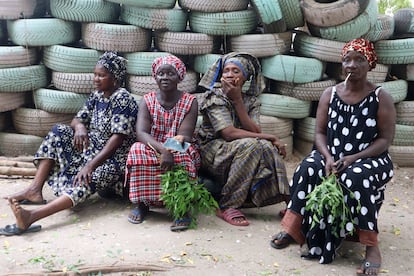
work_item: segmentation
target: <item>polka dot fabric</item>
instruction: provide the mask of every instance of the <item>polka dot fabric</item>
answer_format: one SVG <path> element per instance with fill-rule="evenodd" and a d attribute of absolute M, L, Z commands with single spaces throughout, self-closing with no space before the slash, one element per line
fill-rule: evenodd
<path fill-rule="evenodd" d="M 353 215 L 356 222 L 355 226 L 351 222 L 347 222 L 345 228 L 338 233 L 339 239 L 332 235 L 329 217 L 322 219 L 315 227 L 311 228 L 312 220 L 311 214 L 305 211 L 305 198 L 315 187 L 321 183 L 321 176 L 325 176 L 325 162 L 323 157 L 317 150 L 313 150 L 302 162 L 297 168 L 290 184 L 290 190 L 292 199 L 288 207 L 293 211 L 303 216 L 302 228 L 309 250 L 307 258 L 319 258 L 319 263 L 331 263 L 335 257 L 335 250 L 346 235 L 356 226 L 361 230 L 379 232 L 377 223 L 378 213 L 383 201 L 386 184 L 393 176 L 393 165 L 387 151 L 375 158 L 359 159 L 344 170 L 339 176 L 340 181 L 356 194 L 356 199 L 352 199 L 345 190 L 345 200 Z M 331 99 L 328 114 L 327 140 L 332 142 L 327 147 L 336 161 L 341 156 L 353 154 L 361 151 L 368 147 L 378 134 L 376 122 L 376 115 L 378 107 L 378 88 L 359 103 L 352 105 L 344 103 L 337 95 L 334 87 Z M 357 198 L 361 204 L 361 209 L 357 213 Z"/>

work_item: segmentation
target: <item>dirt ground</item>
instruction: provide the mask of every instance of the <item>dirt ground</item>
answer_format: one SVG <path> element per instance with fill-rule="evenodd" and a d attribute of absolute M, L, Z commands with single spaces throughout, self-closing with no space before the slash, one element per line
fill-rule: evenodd
<path fill-rule="evenodd" d="M 153 209 L 145 221 L 139 225 L 133 225 L 126 220 L 131 206 L 128 202 L 114 200 L 110 201 L 94 196 L 89 202 L 72 210 L 67 210 L 37 222 L 43 226 L 40 232 L 10 237 L 0 236 L 0 275 L 33 275 L 37 273 L 51 275 L 52 270 L 74 272 L 86 267 L 99 267 L 101 272 L 108 266 L 118 270 L 127 266 L 137 267 L 129 272 L 91 273 L 89 275 L 233 275 L 355 275 L 355 270 L 363 258 L 364 248 L 358 243 L 344 242 L 335 261 L 328 265 L 321 265 L 317 261 L 301 260 L 300 255 L 302 249 L 297 245 L 293 245 L 283 250 L 277 250 L 270 247 L 269 242 L 271 236 L 280 230 L 280 219 L 277 214 L 286 204 L 279 204 L 262 208 L 243 209 L 251 224 L 247 227 L 235 227 L 212 215 L 200 216 L 197 229 L 176 233 L 169 231 L 171 221 L 165 209 Z M 414 275 L 414 168 L 397 168 L 392 181 L 388 184 L 385 203 L 379 217 L 380 237 L 380 246 L 383 257 L 381 275 Z M 16 177 L 0 177 L 0 198 L 28 186 L 31 179 Z M 14 218 L 6 200 L 0 203 L 0 226 L 13 223 Z M 287 161 L 287 168 L 290 177 L 299 159 Z M 53 200 L 53 196 L 45 186 L 44 195 L 47 200 Z"/>

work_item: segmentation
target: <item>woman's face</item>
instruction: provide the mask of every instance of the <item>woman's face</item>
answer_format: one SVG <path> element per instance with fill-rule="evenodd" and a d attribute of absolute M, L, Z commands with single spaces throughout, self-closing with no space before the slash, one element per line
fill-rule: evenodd
<path fill-rule="evenodd" d="M 242 83 L 244 83 L 246 80 L 241 69 L 235 64 L 231 62 L 229 62 L 224 66 L 222 74 L 222 78 L 226 80 L 226 81 L 230 81 L 235 85 L 241 82 Z"/>
<path fill-rule="evenodd" d="M 346 77 L 349 73 L 351 73 L 351 77 L 364 76 L 365 76 L 370 69 L 370 67 L 368 61 L 365 56 L 360 53 L 356 51 L 350 51 L 343 57 L 342 64 L 343 71 Z"/>
<path fill-rule="evenodd" d="M 94 83 L 96 87 L 96 89 L 105 92 L 111 92 L 114 90 L 115 86 L 115 80 L 110 72 L 101 64 L 97 64 L 95 67 L 94 72 Z"/>
<path fill-rule="evenodd" d="M 176 70 L 172 65 L 168 64 L 163 64 L 165 65 L 162 65 L 157 69 L 155 78 L 159 88 L 162 91 L 167 91 L 176 90 L 177 86 L 180 81 L 179 76 Z"/>

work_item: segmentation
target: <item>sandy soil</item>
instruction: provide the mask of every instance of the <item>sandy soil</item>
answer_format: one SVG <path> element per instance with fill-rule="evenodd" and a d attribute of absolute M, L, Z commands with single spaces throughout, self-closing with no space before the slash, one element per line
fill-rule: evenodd
<path fill-rule="evenodd" d="M 73 272 L 82 267 L 98 266 L 102 268 L 109 265 L 118 268 L 127 265 L 139 266 L 130 272 L 105 273 L 105 275 L 200 275 L 269 275 L 355 275 L 355 270 L 363 258 L 364 248 L 359 243 L 345 242 L 338 251 L 339 255 L 332 264 L 322 265 L 315 261 L 301 260 L 300 255 L 302 250 L 297 244 L 282 250 L 276 250 L 270 247 L 269 242 L 271 236 L 280 231 L 280 219 L 277 214 L 286 205 L 280 204 L 258 209 L 254 208 L 243 210 L 251 223 L 249 227 L 235 227 L 212 215 L 200 216 L 197 229 L 179 233 L 170 232 L 169 228 L 171 221 L 165 209 L 153 209 L 145 222 L 139 225 L 133 225 L 126 220 L 131 205 L 127 202 L 104 200 L 96 196 L 87 203 L 72 210 L 68 210 L 39 221 L 42 226 L 41 232 L 9 237 L 0 236 L 0 275 L 21 275 L 25 273 L 46 273 L 53 270 Z M 388 185 L 385 203 L 380 215 L 380 246 L 383 256 L 383 261 L 381 275 L 414 275 L 414 168 L 396 168 L 394 178 Z M 28 186 L 31 179 L 3 177 L 0 180 L 0 198 Z M 13 223 L 14 219 L 8 204 L 5 200 L 0 205 L 0 226 Z M 294 160 L 287 163 L 288 171 L 290 177 L 298 161 Z M 45 188 L 45 198 L 50 201 L 55 197 Z M 161 268 L 165 271 L 154 271 Z"/>

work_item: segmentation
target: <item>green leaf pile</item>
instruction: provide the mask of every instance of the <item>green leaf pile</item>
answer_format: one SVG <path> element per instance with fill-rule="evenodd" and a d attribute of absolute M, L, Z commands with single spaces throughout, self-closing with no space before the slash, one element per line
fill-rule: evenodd
<path fill-rule="evenodd" d="M 207 214 L 211 214 L 218 208 L 218 204 L 215 199 L 211 196 L 210 192 L 206 189 L 202 183 L 198 183 L 197 179 L 192 179 L 183 166 L 176 165 L 173 169 L 162 174 L 161 175 L 161 184 L 162 192 L 160 199 L 164 202 L 165 206 L 170 212 L 175 221 L 176 220 L 187 217 L 191 219 L 191 223 L 190 228 L 194 228 L 197 224 L 197 218 L 200 213 Z"/>
<path fill-rule="evenodd" d="M 343 190 L 344 188 L 348 191 L 351 198 L 355 199 L 355 194 L 351 191 L 338 180 L 335 174 L 332 174 L 326 178 L 322 177 L 322 181 L 321 184 L 316 186 L 314 190 L 305 197 L 306 201 L 305 210 L 310 211 L 312 216 L 312 220 L 311 229 L 318 225 L 323 218 L 328 219 L 327 223 L 332 224 L 332 234 L 339 239 L 340 230 L 345 228 L 347 222 L 351 222 L 355 224 L 352 214 L 345 202 Z M 357 198 L 357 213 L 361 208 L 360 202 Z M 350 232 L 350 236 L 355 230 L 354 226 Z"/>

